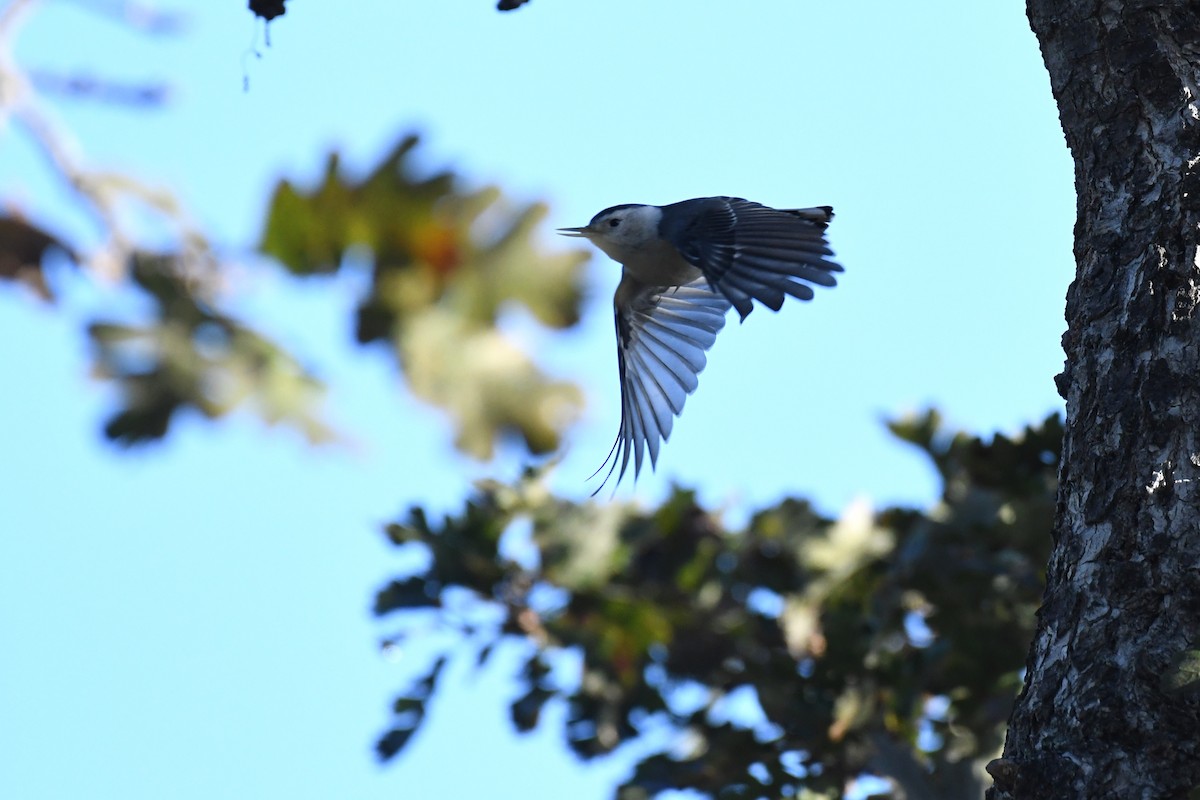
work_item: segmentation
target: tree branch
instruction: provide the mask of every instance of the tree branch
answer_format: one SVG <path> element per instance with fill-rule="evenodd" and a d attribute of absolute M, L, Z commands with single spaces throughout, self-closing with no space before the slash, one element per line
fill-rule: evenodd
<path fill-rule="evenodd" d="M 78 154 L 78 147 L 67 131 L 57 123 L 40 100 L 29 75 L 14 60 L 12 43 L 20 26 L 40 0 L 14 0 L 0 11 L 0 132 L 11 120 L 41 154 L 50 170 L 77 195 L 81 205 L 93 218 L 106 240 L 86 257 L 86 265 L 93 274 L 104 280 L 115 282 L 127 276 L 131 257 L 136 248 L 136 239 L 121 220 L 120 203 L 124 200 L 133 200 L 159 213 L 174 230 L 174 235 L 181 243 L 181 263 L 187 270 L 186 280 L 194 289 L 213 288 L 216 275 L 206 239 L 187 217 L 177 201 L 170 193 L 146 185 L 128 176 L 117 176 L 88 169 Z M 120 3 L 125 20 L 140 20 L 139 25 L 149 25 L 144 7 Z M 161 28 L 161 21 L 152 24 Z"/>

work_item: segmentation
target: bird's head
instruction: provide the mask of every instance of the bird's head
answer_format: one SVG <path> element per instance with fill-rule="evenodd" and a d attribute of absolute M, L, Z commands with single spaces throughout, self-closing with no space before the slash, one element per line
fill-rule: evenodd
<path fill-rule="evenodd" d="M 663 212 L 656 205 L 626 204 L 611 207 L 599 212 L 585 227 L 559 228 L 558 233 L 566 236 L 586 238 L 615 260 L 624 263 L 631 254 L 654 243 L 660 238 L 658 227 Z"/>

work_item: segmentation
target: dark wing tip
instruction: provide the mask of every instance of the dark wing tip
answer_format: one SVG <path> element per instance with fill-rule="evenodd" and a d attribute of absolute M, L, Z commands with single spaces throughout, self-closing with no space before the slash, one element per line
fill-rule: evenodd
<path fill-rule="evenodd" d="M 834 211 L 831 205 L 797 209 L 789 209 L 785 212 L 793 215 L 815 224 L 823 231 L 827 227 L 834 217 Z"/>

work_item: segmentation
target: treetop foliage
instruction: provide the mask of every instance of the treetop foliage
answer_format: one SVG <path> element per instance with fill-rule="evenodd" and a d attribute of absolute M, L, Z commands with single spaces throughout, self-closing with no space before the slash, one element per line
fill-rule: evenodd
<path fill-rule="evenodd" d="M 682 488 L 658 509 L 646 511 L 629 504 L 578 503 L 552 496 L 535 470 L 514 484 L 482 483 L 460 513 L 432 521 L 420 507 L 385 529 L 398 548 L 422 552 L 424 567 L 398 577 L 378 592 L 374 612 L 398 619 L 397 644 L 409 626 L 434 614 L 440 627 L 460 637 L 396 703 L 394 725 L 377 743 L 381 758 L 395 757 L 417 731 L 446 661 L 473 647 L 481 665 L 502 640 L 526 646 L 520 693 L 508 710 L 517 731 L 532 730 L 547 702 L 567 703 L 566 743 L 583 759 L 603 755 L 663 724 L 676 733 L 669 748 L 642 760 L 618 792 L 620 798 L 646 798 L 668 788 L 692 788 L 714 797 L 785 796 L 806 791 L 837 798 L 848 780 L 865 771 L 890 776 L 916 797 L 964 797 L 979 789 L 979 766 L 998 751 L 1039 602 L 1055 497 L 1061 423 L 1056 415 L 1012 438 L 997 435 L 990 441 L 944 431 L 934 411 L 890 424 L 891 431 L 929 458 L 943 481 L 942 501 L 933 510 L 849 508 L 840 520 L 824 518 L 804 500 L 790 499 L 755 514 L 743 529 L 731 530 Z M 567 652 L 581 658 L 581 673 L 565 680 L 556 667 Z"/>
<path fill-rule="evenodd" d="M 405 136 L 361 180 L 343 173 L 337 153 L 328 154 L 324 178 L 310 190 L 281 179 L 268 203 L 259 250 L 300 279 L 360 268 L 370 271 L 370 290 L 361 300 L 354 325 L 358 343 L 388 346 L 414 394 L 446 411 L 455 425 L 457 447 L 477 458 L 490 458 L 499 437 L 516 437 L 532 454 L 554 452 L 566 427 L 578 417 L 583 395 L 575 384 L 546 374 L 500 325 L 504 314 L 520 308 L 548 330 L 573 327 L 579 320 L 585 250 L 545 251 L 536 241 L 548 208 L 540 203 L 513 205 L 495 188 L 463 189 L 461 179 L 449 170 L 422 177 L 414 165 L 417 136 Z M 269 422 L 294 426 L 315 443 L 339 436 L 323 415 L 324 388 L 315 368 L 302 363 L 270 335 L 226 311 L 225 264 L 204 235 L 190 227 L 177 202 L 165 192 L 148 189 L 135 181 L 66 162 L 59 164 L 65 182 L 80 189 L 80 202 L 91 204 L 106 225 L 104 246 L 96 248 L 51 232 L 51 224 L 0 212 L 0 280 L 22 283 L 48 302 L 55 296 L 45 271 L 53 253 L 140 296 L 149 312 L 137 319 L 101 316 L 86 324 L 97 376 L 116 385 L 120 404 L 103 427 L 107 438 L 129 446 L 162 438 L 179 411 L 193 410 L 212 420 L 247 407 Z M 170 233 L 152 247 L 132 234 L 121 213 L 126 204 L 150 207 L 164 218 Z M 34 131 L 53 136 L 44 119 L 35 119 Z"/>

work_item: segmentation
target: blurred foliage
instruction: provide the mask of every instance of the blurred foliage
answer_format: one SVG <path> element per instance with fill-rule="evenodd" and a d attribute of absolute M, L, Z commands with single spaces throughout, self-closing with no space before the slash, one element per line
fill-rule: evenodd
<path fill-rule="evenodd" d="M 317 414 L 324 391 L 319 381 L 282 348 L 254 330 L 218 310 L 212 291 L 213 256 L 204 240 L 192 237 L 176 250 L 156 253 L 131 248 L 118 274 L 150 304 L 150 319 L 137 324 L 105 319 L 94 320 L 86 326 L 94 355 L 94 375 L 115 382 L 121 402 L 104 427 L 106 438 L 130 445 L 164 437 L 177 412 L 192 408 L 211 420 L 248 403 L 268 422 L 285 422 L 300 428 L 311 442 L 327 441 L 334 433 Z M 80 266 L 84 260 L 66 241 L 19 217 L 0 217 L 0 279 L 22 283 L 47 302 L 55 299 L 51 282 L 47 281 L 44 262 L 53 250 Z"/>
<path fill-rule="evenodd" d="M 1043 566 L 1048 556 L 1062 428 L 1057 415 L 1011 439 L 998 435 L 991 440 L 944 432 L 935 412 L 892 423 L 891 430 L 930 459 L 943 481 L 942 500 L 927 512 L 902 507 L 873 512 L 856 503 L 838 521 L 821 517 L 806 501 L 791 499 L 755 514 L 744 530 L 729 530 L 682 489 L 649 513 L 628 505 L 579 504 L 554 497 L 533 471 L 513 486 L 485 482 L 461 513 L 432 522 L 419 507 L 385 530 L 394 545 L 424 553 L 423 567 L 395 579 L 378 593 L 375 612 L 399 617 L 389 647 L 426 631 L 431 613 L 452 642 L 431 671 L 397 701 L 394 724 L 377 745 L 381 758 L 393 758 L 418 728 L 442 667 L 467 642 L 482 665 L 501 641 L 522 643 L 521 690 L 508 711 L 518 731 L 534 729 L 547 702 L 567 705 L 566 744 L 583 759 L 604 755 L 648 731 L 674 731 L 670 746 L 642 760 L 616 793 L 622 799 L 646 798 L 670 788 L 692 788 L 711 798 L 841 797 L 850 781 L 863 773 L 884 776 L 907 798 L 966 798 L 982 796 L 982 764 L 998 753 L 1040 602 Z M 564 665 L 578 664 L 578 671 L 564 677 Z"/>
<path fill-rule="evenodd" d="M 576 386 L 547 377 L 499 326 L 504 312 L 521 307 L 547 328 L 562 329 L 578 323 L 584 251 L 574 250 L 548 254 L 537 247 L 536 232 L 548 209 L 540 203 L 512 209 L 495 188 L 463 192 L 450 172 L 417 177 L 411 164 L 417 137 L 408 136 L 360 181 L 343 175 L 336 154 L 330 156 L 321 182 L 309 192 L 282 181 L 275 190 L 260 248 L 298 276 L 330 274 L 367 260 L 372 284 L 357 312 L 357 337 L 360 343 L 382 342 L 390 345 L 414 393 L 449 412 L 457 426 L 457 446 L 478 458 L 490 457 L 498 436 L 508 433 L 519 435 L 534 454 L 556 450 L 562 429 L 576 417 L 583 400 Z"/>
<path fill-rule="evenodd" d="M 17 216 L 0 216 L 0 281 L 7 280 L 22 284 L 48 303 L 55 298 L 43 272 L 43 260 L 51 250 L 57 249 L 70 257 L 74 257 L 69 247 L 56 236 Z"/>
<path fill-rule="evenodd" d="M 135 285 L 154 300 L 158 318 L 142 326 L 96 321 L 87 328 L 93 345 L 97 375 L 118 382 L 125 406 L 105 424 L 106 437 L 128 445 L 165 436 L 173 415 L 185 408 L 194 408 L 210 419 L 222 416 L 245 402 L 253 402 L 264 419 L 270 422 L 287 421 L 299 427 L 312 442 L 326 441 L 334 434 L 313 412 L 324 392 L 320 383 L 281 348 L 253 330 L 214 309 L 191 291 L 176 254 L 136 253 L 129 273 Z"/>
<path fill-rule="evenodd" d="M 56 103 L 88 99 L 119 106 L 154 107 L 167 95 L 160 83 L 126 83 L 87 71 L 28 68 L 14 54 L 17 35 L 37 3 L 9 3 L 0 15 L 0 114 L 7 123 L 2 134 L 21 138 L 41 156 L 46 176 L 70 197 L 69 209 L 53 209 L 36 221 L 14 211 L 0 217 L 0 281 L 21 282 L 47 301 L 54 298 L 50 253 L 60 252 L 84 277 L 119 291 L 104 294 L 113 307 L 139 310 L 113 318 L 106 311 L 87 325 L 97 375 L 115 383 L 120 404 L 105 426 L 106 436 L 127 445 L 163 437 L 178 413 L 191 409 L 211 419 L 243 406 L 254 407 L 267 421 L 293 423 L 315 442 L 329 438 L 332 430 L 319 419 L 318 408 L 323 393 L 317 379 L 271 339 L 220 310 L 228 281 L 225 266 L 173 193 L 128 173 L 104 170 L 89 163 L 56 113 Z M 81 7 L 144 36 L 166 35 L 179 31 L 180 15 L 151 8 L 125 8 L 123 4 L 93 3 Z M 3 207 L 20 208 L 21 185 L 12 185 Z M 91 225 L 82 227 L 69 217 L 80 213 Z M 57 227 L 70 231 L 70 235 L 49 232 Z"/>
<path fill-rule="evenodd" d="M 412 164 L 417 137 L 407 136 L 360 182 L 342 175 L 334 153 L 320 184 L 308 193 L 283 180 L 275 189 L 265 221 L 261 249 L 297 277 L 338 273 L 346 264 L 370 263 L 372 283 L 355 316 L 358 342 L 388 344 L 415 394 L 452 415 L 458 448 L 480 459 L 492 456 L 498 437 L 515 436 L 534 454 L 556 450 L 563 431 L 578 415 L 583 399 L 576 385 L 547 376 L 503 326 L 513 312 L 527 313 L 543 327 L 560 330 L 578 323 L 585 250 L 544 252 L 535 241 L 548 209 L 541 203 L 512 208 L 493 187 L 464 192 L 451 172 L 416 178 Z M 164 437 L 179 412 L 194 411 L 211 420 L 241 408 L 254 409 L 265 421 L 295 426 L 313 443 L 337 436 L 321 416 L 322 386 L 318 378 L 279 343 L 221 309 L 229 288 L 227 266 L 169 191 L 146 185 L 129 175 L 93 169 L 68 158 L 58 138 L 64 136 L 37 102 L 27 102 L 15 119 L 53 155 L 52 168 L 99 224 L 100 244 L 80 244 L 51 233 L 48 224 L 13 213 L 0 215 L 0 282 L 21 283 L 47 302 L 55 298 L 45 270 L 50 253 L 58 251 L 90 277 L 138 295 L 142 316 L 92 319 L 87 327 L 95 359 L 94 374 L 115 384 L 120 403 L 105 425 L 106 437 L 130 446 Z M 128 210 L 150 211 L 163 226 L 147 236 Z M 140 242 L 150 237 L 156 242 L 153 251 Z"/>
<path fill-rule="evenodd" d="M 452 172 L 422 176 L 414 166 L 417 137 L 406 136 L 361 180 L 341 173 L 337 154 L 330 154 L 324 176 L 310 191 L 281 180 L 270 199 L 259 248 L 296 277 L 338 273 L 347 265 L 369 264 L 372 282 L 355 315 L 358 342 L 388 345 L 414 393 L 450 414 L 458 448 L 478 458 L 490 458 L 500 438 L 519 438 L 532 454 L 553 452 L 583 403 L 577 386 L 545 374 L 508 330 L 518 314 L 528 314 L 544 328 L 564 330 L 579 319 L 584 249 L 544 251 L 536 241 L 548 209 L 542 204 L 511 205 L 494 187 L 466 191 Z M 15 56 L 16 35 L 36 3 L 11 3 L 0 15 L 0 85 L 0 114 L 9 124 L 1 133 L 20 137 L 43 155 L 47 174 L 92 224 L 90 231 L 73 224 L 70 238 L 49 232 L 73 220 L 42 220 L 0 210 L 0 284 L 21 283 L 49 302 L 54 296 L 45 271 L 49 252 L 62 251 L 84 276 L 122 290 L 115 306 L 140 309 L 142 314 L 93 319 L 88 326 L 98 376 L 115 383 L 120 404 L 104 428 L 108 437 L 128 445 L 163 438 L 177 414 L 194 411 L 211 420 L 239 408 L 254 408 L 266 421 L 293 424 L 312 441 L 327 441 L 335 432 L 320 418 L 321 382 L 271 337 L 225 312 L 232 270 L 173 193 L 126 172 L 97 169 L 85 159 L 56 113 L 55 102 L 91 99 L 112 105 L 157 106 L 168 93 L 162 84 L 125 83 L 87 73 L 29 68 Z M 85 8 L 145 36 L 178 32 L 178 14 L 87 3 Z M 250 12 L 268 21 L 285 14 L 285 0 L 249 0 Z M 0 196 L 2 208 L 16 208 L 15 201 Z"/>

